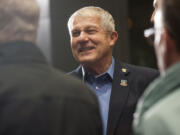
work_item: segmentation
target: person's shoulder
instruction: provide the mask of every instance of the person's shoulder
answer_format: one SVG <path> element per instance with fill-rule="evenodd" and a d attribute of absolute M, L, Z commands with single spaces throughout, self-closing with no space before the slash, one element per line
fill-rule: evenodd
<path fill-rule="evenodd" d="M 180 134 L 179 126 L 180 122 L 176 119 L 179 119 L 180 107 L 179 101 L 180 101 L 179 97 L 180 95 L 180 89 L 174 92 L 173 92 L 165 97 L 162 98 L 150 108 L 146 111 L 143 117 L 144 125 L 144 126 L 148 126 L 150 129 L 152 126 L 152 132 L 150 133 L 157 132 L 161 132 L 167 134 Z M 153 131 L 154 130 L 156 131 Z"/>
<path fill-rule="evenodd" d="M 82 104 L 89 105 L 92 107 L 95 105 L 96 108 L 98 104 L 96 96 L 93 91 L 88 88 L 82 81 L 77 78 L 77 77 L 65 74 L 66 73 L 59 72 L 59 73 L 55 75 L 58 76 L 55 84 L 54 87 L 57 90 L 54 90 L 55 94 L 53 93 L 52 97 L 53 96 L 58 97 L 62 100 L 64 100 L 70 102 L 74 102 Z"/>
<path fill-rule="evenodd" d="M 149 74 L 150 75 L 155 75 L 159 76 L 159 71 L 156 69 L 148 67 L 134 65 L 126 63 L 118 63 L 118 65 L 122 66 L 120 67 L 125 67 L 127 69 L 132 73 L 143 75 Z"/>
<path fill-rule="evenodd" d="M 128 78 L 132 80 L 137 80 L 135 81 L 131 81 L 134 82 L 134 83 L 138 81 L 140 85 L 145 87 L 143 88 L 148 87 L 146 86 L 150 84 L 149 83 L 156 79 L 159 75 L 159 71 L 155 69 L 147 67 L 138 66 L 130 64 L 124 63 L 118 63 L 116 66 L 115 72 L 121 72 L 124 67 L 126 70 L 126 74 L 124 75 L 128 76 Z"/>
<path fill-rule="evenodd" d="M 172 114 L 172 116 L 174 115 L 178 115 L 179 117 L 180 109 L 180 104 L 178 103 L 180 100 L 180 87 L 175 90 L 171 90 L 173 91 L 167 95 L 166 96 L 161 98 L 155 105 L 156 109 L 157 107 L 158 112 L 162 112 L 165 116 L 167 116 L 171 117 Z M 167 104 L 168 105 L 171 105 L 169 106 L 168 107 L 167 109 Z"/>
<path fill-rule="evenodd" d="M 23 86 L 26 87 L 32 83 L 36 83 L 37 84 L 36 88 L 34 85 L 33 88 L 34 89 L 28 89 L 29 93 L 33 93 L 31 94 L 25 94 L 28 93 L 28 92 L 24 93 L 24 95 L 34 97 L 40 98 L 42 97 L 38 95 L 48 95 L 49 98 L 52 98 L 60 100 L 65 100 L 72 101 L 74 100 L 84 102 L 88 102 L 94 104 L 96 100 L 95 94 L 81 81 L 75 77 L 73 76 L 68 75 L 64 72 L 51 66 L 45 66 L 43 65 L 41 69 L 41 72 L 37 72 L 40 69 L 36 70 L 34 68 L 35 72 L 35 73 L 31 74 L 32 78 L 36 75 L 34 74 L 37 73 L 39 75 L 31 82 L 30 82 L 24 77 L 28 85 Z M 37 90 L 38 88 L 38 92 Z"/>
<path fill-rule="evenodd" d="M 126 64 L 129 68 L 138 72 L 144 72 L 148 73 L 147 72 L 152 73 L 155 72 L 153 73 L 158 73 L 160 72 L 156 69 L 148 67 L 140 66 L 128 64 Z"/>
<path fill-rule="evenodd" d="M 64 91 L 69 93 L 68 91 L 72 91 L 70 93 L 72 94 L 76 96 L 77 95 L 81 95 L 83 96 L 85 94 L 90 94 L 92 93 L 90 89 L 89 91 L 89 89 L 81 80 L 77 79 L 77 77 L 70 75 L 66 75 L 68 74 L 61 71 L 54 69 L 54 75 L 55 79 L 58 79 L 56 80 L 60 82 L 56 85 L 61 85 L 61 87 L 62 89 L 69 89 L 65 91 L 65 90 Z"/>

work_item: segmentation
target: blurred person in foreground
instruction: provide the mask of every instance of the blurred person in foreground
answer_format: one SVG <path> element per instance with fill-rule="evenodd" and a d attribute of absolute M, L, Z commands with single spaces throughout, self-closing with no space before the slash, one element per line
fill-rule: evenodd
<path fill-rule="evenodd" d="M 75 59 L 80 63 L 79 67 L 69 74 L 76 76 L 82 80 L 95 92 L 98 97 L 100 105 L 101 112 L 104 128 L 104 135 L 130 135 L 132 132 L 131 128 L 132 124 L 133 114 L 135 109 L 136 103 L 141 94 L 149 83 L 158 75 L 158 71 L 148 68 L 140 67 L 123 63 L 118 60 L 115 60 L 112 56 L 112 51 L 118 37 L 118 33 L 116 32 L 115 27 L 114 20 L 110 13 L 99 7 L 89 6 L 80 9 L 73 13 L 69 19 L 68 24 L 69 33 L 70 33 L 72 53 L 73 53 Z"/>
<path fill-rule="evenodd" d="M 37 4 L 36 0 L 0 0 L 0 135 L 101 135 L 102 133 L 101 120 L 97 100 L 95 94 L 91 91 L 79 81 L 70 77 L 64 77 L 67 76 L 49 66 L 45 58 L 35 44 L 37 30 L 39 17 L 39 7 Z"/>
<path fill-rule="evenodd" d="M 154 24 L 154 28 L 151 29 L 151 33 L 146 37 L 153 39 L 152 37 L 155 36 L 153 41 L 159 68 L 160 70 L 161 76 L 152 83 L 148 88 L 139 101 L 138 104 L 134 119 L 134 123 L 133 123 L 135 135 L 180 135 L 180 127 L 179 129 L 180 121 L 180 62 L 180 0 L 155 0 L 154 3 L 155 10 L 153 13 L 151 20 Z"/>

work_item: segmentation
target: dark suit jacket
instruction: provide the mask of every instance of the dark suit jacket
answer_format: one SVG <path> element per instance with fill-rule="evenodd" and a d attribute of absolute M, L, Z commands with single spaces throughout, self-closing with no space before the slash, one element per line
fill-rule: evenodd
<path fill-rule="evenodd" d="M 101 121 L 100 116 L 97 99 L 93 92 L 89 90 L 79 81 L 73 78 L 67 76 L 48 65 L 44 57 L 36 46 L 30 43 L 20 42 L 16 42 L 10 43 L 4 45 L 0 45 L 0 135 L 101 135 L 102 133 Z"/>
<path fill-rule="evenodd" d="M 140 67 L 132 65 L 120 63 L 116 63 L 115 65 L 114 76 L 112 86 L 112 90 L 110 100 L 109 112 L 107 128 L 107 135 L 128 135 L 132 134 L 132 126 L 133 114 L 135 110 L 137 101 L 147 86 L 153 79 L 159 75 L 159 71 L 150 68 Z M 75 70 L 70 73 L 71 74 L 78 77 L 78 78 L 82 78 L 82 71 L 81 66 Z M 126 68 L 126 72 L 122 72 L 122 68 Z M 123 85 L 123 80 L 126 80 L 125 85 Z"/>

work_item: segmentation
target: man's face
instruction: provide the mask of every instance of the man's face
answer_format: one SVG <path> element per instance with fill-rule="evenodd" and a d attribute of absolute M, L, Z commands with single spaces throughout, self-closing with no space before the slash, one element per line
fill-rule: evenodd
<path fill-rule="evenodd" d="M 166 59 L 166 44 L 164 36 L 165 32 L 163 28 L 162 13 L 161 9 L 157 9 L 156 13 L 154 17 L 154 21 L 155 35 L 154 46 L 156 54 L 158 64 L 158 68 L 159 68 L 161 72 L 164 72 L 166 67 L 165 63 Z"/>
<path fill-rule="evenodd" d="M 113 38 L 113 34 L 115 33 L 109 34 L 107 34 L 100 24 L 100 20 L 98 16 L 88 17 L 76 16 L 73 21 L 71 32 L 71 44 L 72 52 L 76 60 L 82 64 L 88 65 L 89 64 L 93 64 L 98 62 L 105 63 L 107 59 L 111 59 L 112 55 L 112 51 L 113 45 L 114 45 L 117 38 Z"/>

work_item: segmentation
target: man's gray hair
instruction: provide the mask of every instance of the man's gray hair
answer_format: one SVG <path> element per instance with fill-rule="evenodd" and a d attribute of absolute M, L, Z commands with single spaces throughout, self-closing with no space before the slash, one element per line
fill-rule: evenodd
<path fill-rule="evenodd" d="M 36 0 L 0 0 L 0 43 L 8 42 L 9 41 L 13 41 L 17 40 L 34 42 L 36 38 L 37 28 L 38 27 L 39 15 L 40 10 Z"/>
<path fill-rule="evenodd" d="M 92 17 L 96 16 L 100 18 L 101 25 L 105 31 L 105 32 L 109 33 L 110 32 L 115 31 L 115 22 L 111 14 L 107 11 L 99 7 L 91 6 L 87 6 L 89 7 L 84 7 L 78 10 L 71 15 L 68 21 L 68 25 L 69 33 L 71 34 L 72 27 L 73 23 L 74 17 L 79 16 L 85 16 L 85 17 L 87 16 Z"/>

